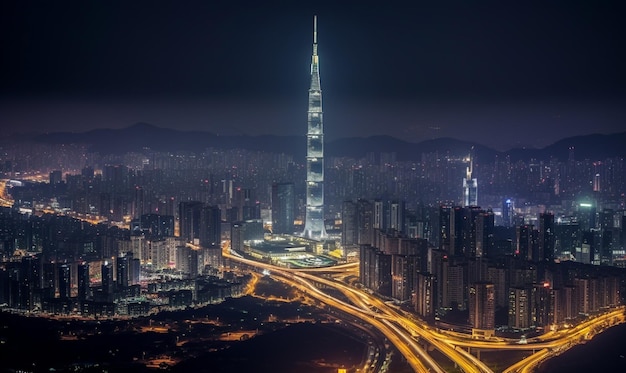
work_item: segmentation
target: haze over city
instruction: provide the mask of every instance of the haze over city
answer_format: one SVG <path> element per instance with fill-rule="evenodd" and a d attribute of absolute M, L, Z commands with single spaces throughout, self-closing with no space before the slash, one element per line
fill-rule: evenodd
<path fill-rule="evenodd" d="M 516 147 L 544 147 L 566 136 L 622 132 L 626 118 L 624 25 L 620 17 L 625 7 L 618 2 L 541 2 L 507 3 L 492 1 L 470 3 L 458 1 L 413 4 L 370 2 L 321 3 L 308 6 L 250 3 L 192 2 L 183 5 L 162 1 L 109 2 L 104 4 L 73 1 L 61 3 L 17 2 L 4 7 L 0 36 L 5 54 L 0 91 L 1 124 L 4 133 L 65 131 L 80 132 L 96 128 L 121 128 L 140 122 L 184 130 L 198 130 L 224 134 L 247 134 L 304 135 L 311 15 L 318 14 L 326 140 L 384 134 L 414 142 L 441 137 L 472 141 L 504 151 Z"/>
<path fill-rule="evenodd" d="M 625 370 L 626 294 L 626 144 L 621 6 L 609 3 L 500 4 L 496 2 L 413 4 L 361 2 L 288 6 L 199 2 L 174 3 L 159 0 L 130 2 L 14 3 L 0 17 L 0 35 L 7 56 L 0 89 L 0 339 L 3 370 L 24 372 L 117 371 L 332 373 L 503 373 Z"/>

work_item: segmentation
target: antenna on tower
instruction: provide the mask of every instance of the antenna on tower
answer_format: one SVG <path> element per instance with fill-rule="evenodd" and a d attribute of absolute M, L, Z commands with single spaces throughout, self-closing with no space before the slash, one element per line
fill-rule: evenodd
<path fill-rule="evenodd" d="M 314 40 L 314 44 L 317 44 L 317 17 L 318 16 L 314 15 L 314 34 L 313 32 Z"/>

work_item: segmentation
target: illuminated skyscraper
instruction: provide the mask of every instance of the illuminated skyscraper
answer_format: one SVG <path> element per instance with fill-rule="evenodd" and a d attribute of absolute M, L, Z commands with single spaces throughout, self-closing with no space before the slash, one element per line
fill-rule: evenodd
<path fill-rule="evenodd" d="M 311 83 L 309 93 L 307 146 L 306 165 L 307 169 L 306 184 L 306 215 L 305 226 L 303 236 L 314 239 L 322 239 L 327 236 L 324 224 L 324 183 L 323 118 L 321 89 L 319 71 L 319 64 L 317 52 L 317 20 L 315 15 L 314 19 L 313 50 L 311 66 Z"/>
<path fill-rule="evenodd" d="M 514 203 L 512 199 L 508 198 L 506 199 L 505 199 L 502 205 L 502 226 L 507 227 L 512 227 L 513 225 L 514 211 Z"/>
<path fill-rule="evenodd" d="M 469 165 L 466 169 L 466 176 L 463 180 L 463 207 L 474 206 L 478 206 L 477 191 L 477 179 L 472 177 L 473 169 L 473 146 L 469 158 Z"/>

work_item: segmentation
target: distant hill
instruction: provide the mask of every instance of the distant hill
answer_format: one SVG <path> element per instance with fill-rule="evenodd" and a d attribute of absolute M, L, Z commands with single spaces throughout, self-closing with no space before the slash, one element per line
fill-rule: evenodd
<path fill-rule="evenodd" d="M 88 144 L 91 150 L 103 154 L 119 154 L 149 148 L 158 151 L 185 151 L 200 152 L 210 147 L 225 149 L 236 148 L 244 148 L 252 150 L 281 152 L 290 154 L 297 151 L 298 143 L 304 144 L 304 137 L 258 136 L 220 136 L 210 132 L 196 131 L 183 131 L 158 127 L 147 123 L 138 123 L 122 129 L 98 129 L 80 133 L 69 133 L 65 132 L 45 134 L 34 137 L 33 141 L 44 143 L 75 143 Z"/>
<path fill-rule="evenodd" d="M 122 129 L 98 129 L 80 133 L 61 132 L 38 135 L 21 135 L 12 139 L 13 142 L 31 141 L 50 144 L 75 143 L 87 144 L 91 150 L 103 154 L 117 154 L 149 148 L 158 151 L 189 151 L 198 152 L 210 147 L 221 149 L 243 148 L 251 150 L 291 154 L 297 159 L 304 158 L 306 151 L 306 136 L 275 136 L 271 135 L 257 136 L 238 135 L 234 136 L 220 136 L 210 132 L 194 131 L 183 131 L 158 127 L 147 123 L 138 123 Z M 574 148 L 575 159 L 605 159 L 609 157 L 626 157 L 626 132 L 607 135 L 596 134 L 566 138 L 542 149 L 515 149 L 505 152 L 500 152 L 480 144 L 448 138 L 443 138 L 414 143 L 387 136 L 356 137 L 339 139 L 325 144 L 326 155 L 360 158 L 369 153 L 396 153 L 396 159 L 401 161 L 420 160 L 423 153 L 432 153 L 437 152 L 442 155 L 462 156 L 468 154 L 472 146 L 477 159 L 481 162 L 492 162 L 496 156 L 504 158 L 508 155 L 512 161 L 532 159 L 547 160 L 553 157 L 563 160 L 568 158 L 570 146 Z"/>
<path fill-rule="evenodd" d="M 570 148 L 573 148 L 575 159 L 593 159 L 591 160 L 605 159 L 611 157 L 626 157 L 626 132 L 607 135 L 597 134 L 571 137 L 560 140 L 553 144 L 541 149 L 514 149 L 506 152 L 513 160 L 534 158 L 539 159 L 547 159 L 554 157 L 564 161 L 569 157 Z"/>
<path fill-rule="evenodd" d="M 474 154 L 482 159 L 491 159 L 499 152 L 476 143 L 467 142 L 450 138 L 443 138 L 415 143 L 408 142 L 387 136 L 373 136 L 365 138 L 347 138 L 341 139 L 331 142 L 326 145 L 327 154 L 337 156 L 348 156 L 358 158 L 362 157 L 371 152 L 383 152 L 388 153 L 395 152 L 397 160 L 421 160 L 422 153 L 432 153 L 437 152 L 442 155 L 451 154 L 449 155 L 462 156 L 467 155 L 472 147 L 474 147 Z"/>

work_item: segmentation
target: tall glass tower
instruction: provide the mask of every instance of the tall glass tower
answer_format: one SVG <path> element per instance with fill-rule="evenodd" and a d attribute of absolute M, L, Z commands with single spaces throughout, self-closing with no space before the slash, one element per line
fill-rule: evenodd
<path fill-rule="evenodd" d="M 317 51 L 317 19 L 314 15 L 313 50 L 311 68 L 311 82 L 309 92 L 308 119 L 307 146 L 306 165 L 307 169 L 306 182 L 306 212 L 305 225 L 303 236 L 309 238 L 319 240 L 327 237 L 324 224 L 324 173 L 323 126 L 322 98 L 319 71 L 319 63 Z"/>

